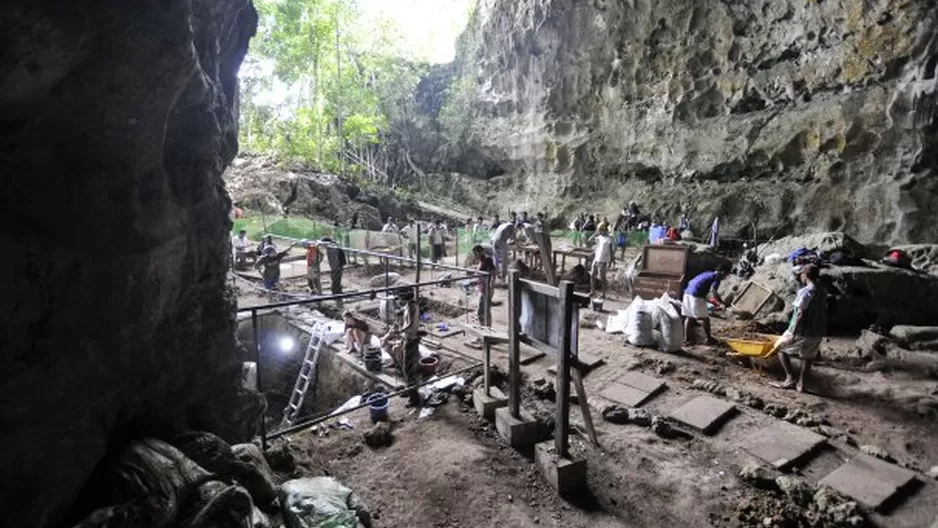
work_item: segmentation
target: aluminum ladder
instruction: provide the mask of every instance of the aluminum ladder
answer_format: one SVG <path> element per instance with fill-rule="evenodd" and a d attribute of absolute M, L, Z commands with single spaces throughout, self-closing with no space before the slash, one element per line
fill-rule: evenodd
<path fill-rule="evenodd" d="M 320 322 L 316 322 L 311 332 L 310 338 L 289 402 L 283 412 L 283 419 L 280 427 L 289 427 L 293 425 L 302 406 L 307 393 L 315 381 L 317 364 L 325 339 L 326 325 Z"/>

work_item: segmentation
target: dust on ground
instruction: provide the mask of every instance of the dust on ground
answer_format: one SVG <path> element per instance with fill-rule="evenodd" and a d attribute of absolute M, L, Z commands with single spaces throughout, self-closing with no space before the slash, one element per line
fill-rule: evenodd
<path fill-rule="evenodd" d="M 714 438 L 695 434 L 688 440 L 665 440 L 647 428 L 603 422 L 598 411 L 607 404 L 598 392 L 631 369 L 665 379 L 668 389 L 642 407 L 661 417 L 701 393 L 702 380 L 760 399 L 771 412 L 783 411 L 821 420 L 831 446 L 794 473 L 811 486 L 843 462 L 844 452 L 855 452 L 857 446 L 878 446 L 903 466 L 918 473 L 921 489 L 890 513 L 867 512 L 875 525 L 906 528 L 931 525 L 938 489 L 925 473 L 938 462 L 938 381 L 907 373 L 866 372 L 850 363 L 855 335 L 825 338 L 822 358 L 806 394 L 772 388 L 768 382 L 782 377 L 776 366 L 761 372 L 745 362 L 726 357 L 726 348 L 697 345 L 674 354 L 628 346 L 621 335 L 611 335 L 597 329 L 582 329 L 578 348 L 602 358 L 606 362 L 583 379 L 602 449 L 591 448 L 577 434 L 572 436 L 572 452 L 588 460 L 591 496 L 571 503 L 557 497 L 538 473 L 531 457 L 514 452 L 498 439 L 493 426 L 479 420 L 465 402 L 452 400 L 429 419 L 417 420 L 396 397 L 391 407 L 395 438 L 394 445 L 374 452 L 361 442 L 361 434 L 369 425 L 366 411 L 352 415 L 357 428 L 320 437 L 306 433 L 291 436 L 291 442 L 302 454 L 304 475 L 330 474 L 359 492 L 379 515 L 375 526 L 629 526 L 670 527 L 684 521 L 700 526 L 808 526 L 823 525 L 783 514 L 791 508 L 788 498 L 754 488 L 737 477 L 743 465 L 755 459 L 744 450 L 750 431 L 775 419 L 770 413 L 740 405 L 741 414 L 728 422 Z M 456 287 L 421 288 L 421 294 L 444 306 L 473 308 L 458 317 L 434 314 L 431 323 L 473 322 L 476 299 Z M 713 322 L 715 336 L 760 334 L 757 328 L 716 318 Z M 550 378 L 550 356 L 523 367 L 526 379 Z M 365 288 L 371 273 L 346 270 L 347 288 Z M 493 307 L 493 327 L 503 333 L 507 328 L 506 302 Z M 464 336 L 455 336 L 441 341 L 474 358 L 481 352 L 463 346 Z M 607 313 L 625 307 L 630 299 L 612 297 L 605 302 Z M 305 279 L 286 280 L 289 292 L 303 292 Z M 576 405 L 571 406 L 573 429 L 581 429 L 583 420 Z M 271 298 L 253 291 L 240 299 L 248 304 Z M 496 351 L 492 360 L 506 370 L 507 355 Z M 506 290 L 499 288 L 495 300 L 506 301 Z M 400 270 L 405 280 L 414 280 L 412 271 Z"/>

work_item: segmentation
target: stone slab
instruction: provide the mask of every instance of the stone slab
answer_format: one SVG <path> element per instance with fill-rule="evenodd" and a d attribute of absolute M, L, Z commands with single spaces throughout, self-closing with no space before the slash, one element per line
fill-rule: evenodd
<path fill-rule="evenodd" d="M 826 485 L 868 507 L 878 509 L 904 487 L 910 484 L 915 477 L 915 473 L 895 465 L 864 454 L 859 454 L 852 459 L 829 474 L 820 481 L 819 485 Z"/>
<path fill-rule="evenodd" d="M 480 387 L 473 391 L 473 400 L 474 406 L 478 414 L 486 419 L 491 420 L 495 418 L 495 410 L 507 406 L 507 397 L 496 387 L 490 387 L 489 395 L 485 394 L 484 388 Z"/>
<path fill-rule="evenodd" d="M 538 430 L 538 425 L 534 418 L 527 412 L 522 409 L 520 413 L 520 418 L 516 418 L 511 415 L 507 407 L 503 407 L 495 410 L 495 418 L 496 428 L 502 438 L 510 445 L 515 448 L 523 448 L 531 446 L 535 444 L 537 440 Z"/>
<path fill-rule="evenodd" d="M 562 496 L 567 496 L 572 493 L 587 487 L 587 467 L 586 460 L 582 459 L 575 460 L 563 457 L 558 457 L 554 451 L 554 444 L 552 440 L 539 443 L 535 445 L 535 460 L 541 472 L 554 489 Z"/>
<path fill-rule="evenodd" d="M 578 351 L 577 358 L 580 363 L 587 370 L 585 371 L 590 371 L 597 367 L 602 365 L 605 361 L 600 357 L 592 354 L 581 350 L 582 351 Z"/>
<path fill-rule="evenodd" d="M 824 437 L 807 429 L 779 420 L 747 437 L 740 447 L 759 458 L 781 470 L 786 469 L 805 460 L 826 441 Z"/>
<path fill-rule="evenodd" d="M 637 372 L 627 372 L 623 376 L 607 386 L 600 392 L 600 396 L 605 398 L 630 407 L 638 407 L 665 389 L 666 385 L 663 380 Z"/>
<path fill-rule="evenodd" d="M 706 394 L 695 398 L 672 412 L 669 417 L 702 433 L 708 435 L 714 434 L 736 411 L 735 404 Z"/>
<path fill-rule="evenodd" d="M 640 390 L 633 387 L 615 382 L 613 382 L 603 389 L 599 394 L 602 397 L 628 407 L 638 407 L 652 398 L 652 394 Z"/>
<path fill-rule="evenodd" d="M 628 371 L 616 381 L 618 382 L 652 394 L 656 394 L 661 391 L 667 386 L 664 380 L 635 371 Z"/>

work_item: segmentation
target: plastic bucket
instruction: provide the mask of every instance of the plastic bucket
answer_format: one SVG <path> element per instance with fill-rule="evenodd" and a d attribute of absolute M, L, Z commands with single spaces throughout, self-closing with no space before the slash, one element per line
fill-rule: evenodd
<path fill-rule="evenodd" d="M 387 421 L 388 415 L 389 400 L 386 393 L 378 392 L 368 396 L 366 401 L 369 405 L 370 414 L 373 422 Z"/>
<path fill-rule="evenodd" d="M 593 311 L 598 312 L 602 312 L 603 310 L 603 303 L 604 305 L 603 299 L 599 298 L 593 298 L 591 301 L 591 307 Z"/>
<path fill-rule="evenodd" d="M 435 374 L 437 370 L 439 364 L 439 360 L 438 356 L 433 355 L 426 357 L 420 359 L 420 369 L 424 375 L 431 376 Z"/>
<path fill-rule="evenodd" d="M 367 371 L 372 372 L 380 372 L 382 369 L 381 352 L 372 350 L 364 353 L 363 358 L 364 365 Z"/>

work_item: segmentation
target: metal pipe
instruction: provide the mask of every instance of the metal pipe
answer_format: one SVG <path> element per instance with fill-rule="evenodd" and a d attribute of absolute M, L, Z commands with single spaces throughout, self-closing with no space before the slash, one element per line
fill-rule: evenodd
<path fill-rule="evenodd" d="M 318 424 L 329 419 L 341 416 L 368 406 L 369 402 L 365 402 L 358 405 L 340 412 L 314 418 L 310 420 L 279 431 L 266 438 L 272 440 L 280 437 Z M 406 393 L 410 391 L 436 382 L 447 377 L 454 376 L 477 368 L 482 367 L 482 363 L 477 363 L 456 371 L 447 374 L 442 378 L 432 380 L 428 380 L 416 385 L 408 386 L 403 389 L 387 394 L 389 399 Z"/>
<path fill-rule="evenodd" d="M 405 288 L 409 286 L 392 286 L 385 288 L 376 288 L 354 292 L 317 296 L 304 299 L 300 299 L 289 301 L 284 301 L 242 308 L 237 310 L 238 313 L 249 312 L 253 310 L 258 310 L 279 308 L 288 306 L 319 303 L 324 301 L 337 300 L 341 300 L 392 291 L 402 288 Z M 449 278 L 419 283 L 412 287 L 423 286 L 430 286 L 442 284 L 448 284 L 460 279 Z"/>
<path fill-rule="evenodd" d="M 439 263 L 428 263 L 420 261 L 419 246 L 420 239 L 419 232 L 419 223 L 417 223 L 417 258 L 413 259 L 406 257 L 371 251 L 347 247 L 336 244 L 338 248 L 350 253 L 381 258 L 386 258 L 397 261 L 414 263 L 415 262 L 434 268 L 439 268 L 454 271 L 467 272 L 472 270 L 462 267 Z M 301 239 L 276 235 L 269 235 L 276 238 L 293 242 L 299 242 Z"/>
<path fill-rule="evenodd" d="M 252 328 L 254 343 L 254 349 L 256 365 L 256 372 L 257 392 L 263 395 L 263 388 L 261 370 L 261 363 L 259 339 L 257 310 L 251 310 L 252 320 Z M 260 423 L 261 434 L 262 452 L 266 452 L 267 447 L 266 442 L 266 412 L 261 414 Z"/>

